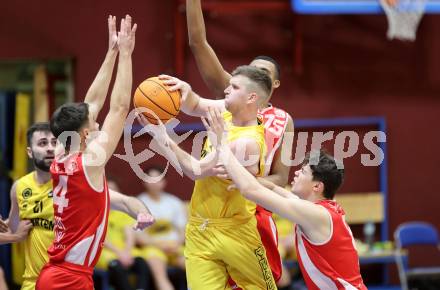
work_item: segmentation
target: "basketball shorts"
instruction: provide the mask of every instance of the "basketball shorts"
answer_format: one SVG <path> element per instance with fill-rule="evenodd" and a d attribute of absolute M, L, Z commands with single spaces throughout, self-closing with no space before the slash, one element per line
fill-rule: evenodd
<path fill-rule="evenodd" d="M 280 254 L 278 248 L 278 234 L 276 226 L 273 220 L 271 212 L 268 211 L 262 208 L 257 207 L 256 215 L 258 232 L 259 232 L 263 245 L 266 251 L 266 255 L 274 278 L 276 282 L 281 278 L 282 272 L 282 262 Z M 232 289 L 240 290 L 236 283 L 230 278 L 228 282 Z"/>
<path fill-rule="evenodd" d="M 265 289 L 270 290 L 277 289 L 257 227 L 257 222 L 255 217 L 242 221 L 233 218 L 209 219 L 190 217 L 186 230 L 186 244 L 184 253 L 186 261 L 186 270 L 189 290 L 219 290 L 230 289 L 228 282 L 228 275 L 232 278 L 240 288 L 248 290 L 257 290 Z"/>
<path fill-rule="evenodd" d="M 46 264 L 42 270 L 36 284 L 36 290 L 93 290 L 94 286 L 92 276 L 91 274 L 84 273 L 67 269 L 66 268 L 51 264 Z"/>

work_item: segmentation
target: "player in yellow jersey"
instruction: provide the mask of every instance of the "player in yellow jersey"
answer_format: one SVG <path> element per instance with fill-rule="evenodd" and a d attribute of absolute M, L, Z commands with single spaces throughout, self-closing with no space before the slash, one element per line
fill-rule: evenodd
<path fill-rule="evenodd" d="M 25 271 L 23 277 L 22 289 L 35 289 L 35 283 L 41 269 L 48 260 L 47 249 L 52 242 L 53 238 L 53 213 L 52 184 L 49 169 L 50 165 L 53 160 L 56 143 L 56 139 L 51 132 L 48 123 L 36 123 L 27 130 L 28 156 L 32 159 L 35 170 L 16 181 L 11 188 L 11 209 L 9 217 L 9 225 L 14 233 L 18 226 L 20 221 L 28 220 L 32 222 L 33 227 L 28 236 L 24 241 Z"/>
<path fill-rule="evenodd" d="M 180 166 L 185 174 L 196 181 L 189 209 L 189 222 L 186 229 L 186 237 L 185 252 L 188 286 L 191 290 L 218 290 L 229 289 L 227 281 L 229 274 L 242 289 L 252 290 L 257 289 L 276 289 L 276 287 L 257 228 L 255 214 L 256 204 L 243 198 L 237 190 L 228 191 L 229 181 L 216 177 L 218 155 L 207 139 L 203 147 L 201 159 L 197 160 L 183 150 L 168 136 L 164 127 L 150 125 L 155 142 L 162 147 L 164 155 L 171 161 L 176 157 L 179 163 L 173 166 Z M 266 149 L 264 141 L 264 128 L 257 116 L 258 107 L 270 95 L 272 83 L 270 77 L 263 70 L 250 66 L 243 66 L 236 69 L 225 92 L 225 111 L 223 116 L 229 125 L 228 144 L 250 173 L 256 176 L 262 176 L 264 169 L 264 161 Z M 180 90 L 183 99 L 198 99 L 187 83 L 172 77 L 162 76 L 170 91 Z"/>

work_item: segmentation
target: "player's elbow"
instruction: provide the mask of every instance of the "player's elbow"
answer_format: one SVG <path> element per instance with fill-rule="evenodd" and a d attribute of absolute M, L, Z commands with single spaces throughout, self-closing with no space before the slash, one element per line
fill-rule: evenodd
<path fill-rule="evenodd" d="M 128 102 L 119 102 L 121 103 L 111 104 L 110 107 L 110 111 L 115 113 L 118 114 L 122 114 L 126 115 L 128 112 L 130 108 L 130 103 Z"/>
<path fill-rule="evenodd" d="M 189 37 L 189 45 L 193 53 L 195 54 L 202 50 L 206 49 L 210 46 L 209 45 L 206 39 L 206 38 L 198 36 L 199 37 Z"/>

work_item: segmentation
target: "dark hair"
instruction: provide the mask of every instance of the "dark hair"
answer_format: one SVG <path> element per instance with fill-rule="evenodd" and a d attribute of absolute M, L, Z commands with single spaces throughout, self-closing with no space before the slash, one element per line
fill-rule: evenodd
<path fill-rule="evenodd" d="M 281 67 L 277 61 L 276 61 L 272 58 L 268 56 L 261 55 L 256 57 L 255 57 L 253 61 L 258 60 L 263 60 L 273 63 L 275 67 L 275 79 L 279 80 L 281 76 Z"/>
<path fill-rule="evenodd" d="M 61 106 L 54 112 L 50 121 L 50 128 L 55 137 L 58 138 L 63 132 L 68 131 L 74 131 L 78 132 L 81 127 L 88 121 L 89 111 L 87 103 L 69 103 Z"/>
<path fill-rule="evenodd" d="M 144 167 L 144 172 L 149 175 L 150 175 L 150 172 L 154 170 L 154 171 L 158 171 L 161 175 L 164 171 L 164 168 L 158 165 L 156 165 L 152 164 L 154 165 L 149 165 Z"/>
<path fill-rule="evenodd" d="M 28 146 L 31 146 L 32 138 L 34 133 L 37 132 L 51 132 L 49 122 L 37 122 L 39 123 L 35 123 L 29 127 L 26 134 L 27 136 L 27 142 Z"/>
<path fill-rule="evenodd" d="M 247 65 L 243 65 L 245 66 L 240 66 L 238 67 L 232 72 L 232 76 L 242 75 L 247 77 L 248 78 L 264 91 L 265 95 L 261 97 L 267 98 L 270 94 L 272 89 L 272 81 L 268 74 L 263 70 L 259 68 L 253 66 Z"/>
<path fill-rule="evenodd" d="M 338 161 L 335 160 L 334 157 L 329 154 L 323 150 L 319 151 L 314 151 L 307 153 L 305 158 L 303 162 L 303 166 L 309 165 L 312 171 L 313 180 L 323 182 L 324 186 L 324 190 L 323 194 L 326 199 L 333 199 L 336 192 L 339 188 L 343 182 L 344 176 L 344 168 L 338 168 Z"/>

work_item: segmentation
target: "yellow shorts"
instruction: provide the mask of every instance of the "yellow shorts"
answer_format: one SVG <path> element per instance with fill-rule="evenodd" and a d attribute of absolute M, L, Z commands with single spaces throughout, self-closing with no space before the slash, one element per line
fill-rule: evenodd
<path fill-rule="evenodd" d="M 248 290 L 260 290 L 265 289 L 270 290 L 277 289 L 266 256 L 265 250 L 262 243 L 257 229 L 257 225 L 255 217 L 250 218 L 249 220 L 240 222 L 234 219 L 225 218 L 213 220 L 208 220 L 208 224 L 202 219 L 191 217 L 186 229 L 186 242 L 184 254 L 185 254 L 188 284 L 189 289 L 194 290 L 218 290 L 231 289 L 228 285 L 228 276 L 229 274 L 240 288 Z"/>
<path fill-rule="evenodd" d="M 21 288 L 21 290 L 35 290 L 37 278 L 34 279 L 30 278 L 24 278 L 23 281 Z"/>

